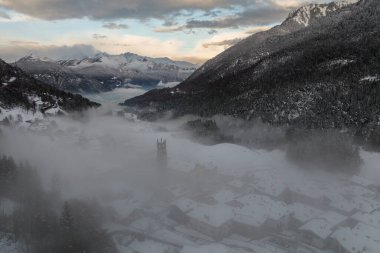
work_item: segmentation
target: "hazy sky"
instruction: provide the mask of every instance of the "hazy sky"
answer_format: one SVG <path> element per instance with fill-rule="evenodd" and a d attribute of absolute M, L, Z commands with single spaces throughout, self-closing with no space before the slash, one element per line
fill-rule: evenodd
<path fill-rule="evenodd" d="M 284 20 L 290 11 L 309 1 L 303 0 L 0 0 L 0 58 L 12 61 L 26 54 L 34 53 L 40 56 L 45 56 L 53 58 L 67 58 L 91 55 L 99 51 L 115 54 L 131 52 L 149 56 L 166 56 L 176 59 L 182 59 L 200 62 L 212 57 L 239 40 L 257 31 L 264 30 Z M 328 2 L 325 0 L 316 0 L 312 2 Z"/>

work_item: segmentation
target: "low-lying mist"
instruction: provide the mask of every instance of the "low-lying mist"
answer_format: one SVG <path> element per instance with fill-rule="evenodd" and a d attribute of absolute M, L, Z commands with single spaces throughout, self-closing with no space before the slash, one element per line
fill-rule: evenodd
<path fill-rule="evenodd" d="M 252 185 L 265 192 L 285 191 L 289 188 L 307 194 L 320 189 L 338 189 L 347 183 L 353 174 L 363 175 L 380 183 L 380 174 L 378 170 L 379 154 L 366 152 L 348 142 L 342 141 L 343 145 L 328 146 L 333 157 L 340 153 L 344 159 L 348 152 L 355 151 L 360 160 L 360 169 L 354 171 L 350 170 L 331 173 L 325 169 L 306 169 L 307 158 L 314 162 L 324 158 L 323 147 L 325 134 L 318 134 L 308 138 L 294 135 L 289 143 L 287 129 L 271 127 L 259 121 L 247 122 L 228 117 L 218 116 L 211 119 L 200 119 L 194 116 L 188 116 L 173 120 L 166 119 L 153 122 L 139 121 L 136 116 L 126 112 L 121 108 L 110 105 L 91 111 L 73 117 L 65 116 L 48 118 L 44 120 L 42 128 L 34 127 L 32 131 L 21 128 L 3 128 L 0 137 L 0 154 L 12 157 L 19 164 L 27 164 L 36 170 L 41 179 L 42 187 L 52 196 L 53 189 L 59 188 L 61 202 L 51 205 L 61 217 L 69 216 L 67 200 L 73 208 L 72 212 L 85 212 L 82 210 L 106 210 L 106 217 L 93 213 L 96 226 L 106 226 L 106 224 L 127 224 L 124 215 L 137 206 L 155 210 L 155 208 L 166 210 L 172 205 L 167 194 L 168 190 L 179 189 L 192 196 L 216 193 L 224 189 L 235 178 Z M 166 170 L 162 170 L 157 161 L 157 140 L 166 140 L 168 161 Z M 340 138 L 334 139 L 335 133 L 331 133 L 326 137 L 334 142 Z M 343 146 L 346 153 L 332 152 Z M 198 177 L 199 170 L 212 172 Z M 324 166 L 325 164 L 316 162 L 314 166 Z M 310 182 L 316 182 L 318 186 L 311 186 Z M 54 202 L 51 198 L 43 201 Z M 108 247 L 109 240 L 103 243 Z M 133 202 L 128 202 L 132 195 Z"/>
<path fill-rule="evenodd" d="M 169 167 L 181 171 L 188 171 L 198 164 L 213 167 L 217 167 L 222 171 L 229 171 L 239 170 L 242 174 L 260 166 L 267 167 L 280 167 L 291 170 L 297 167 L 291 164 L 286 157 L 286 149 L 283 144 L 286 138 L 285 129 L 272 127 L 258 121 L 248 123 L 242 120 L 237 120 L 229 117 L 219 116 L 212 119 L 218 127 L 219 133 L 230 138 L 224 142 L 236 144 L 223 144 L 223 139 L 213 144 L 203 145 L 199 135 L 194 136 L 192 131 L 183 127 L 188 122 L 197 118 L 193 116 L 184 117 L 179 119 L 151 122 L 140 121 L 131 115 L 111 106 L 107 106 L 100 109 L 87 112 L 79 118 L 59 117 L 50 120 L 55 121 L 45 130 L 32 132 L 14 129 L 4 128 L 1 136 L 0 153 L 11 156 L 17 161 L 27 161 L 39 170 L 46 180 L 54 174 L 59 174 L 66 182 L 65 195 L 70 196 L 76 196 L 80 195 L 97 196 L 101 190 L 110 190 L 118 187 L 127 188 L 129 184 L 138 184 L 143 187 L 151 185 L 157 179 L 156 156 L 156 140 L 165 139 L 168 144 Z M 371 173 L 378 178 L 377 171 L 373 166 L 373 160 L 378 154 L 361 151 L 361 155 L 363 159 L 362 172 Z M 119 113 L 110 114 L 112 110 Z"/>

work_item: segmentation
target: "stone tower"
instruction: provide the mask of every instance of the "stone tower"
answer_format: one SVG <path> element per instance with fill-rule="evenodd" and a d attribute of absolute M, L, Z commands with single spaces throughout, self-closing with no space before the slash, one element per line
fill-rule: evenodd
<path fill-rule="evenodd" d="M 167 168 L 167 155 L 166 140 L 160 139 L 162 140 L 157 140 L 157 164 L 159 168 L 159 169 L 163 170 Z"/>

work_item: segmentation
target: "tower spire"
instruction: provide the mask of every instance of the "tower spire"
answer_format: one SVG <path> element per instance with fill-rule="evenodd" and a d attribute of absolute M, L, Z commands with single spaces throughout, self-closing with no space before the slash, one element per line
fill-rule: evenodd
<path fill-rule="evenodd" d="M 157 164 L 159 169 L 164 170 L 167 168 L 167 153 L 166 140 L 161 138 L 160 141 L 158 138 L 157 141 Z"/>

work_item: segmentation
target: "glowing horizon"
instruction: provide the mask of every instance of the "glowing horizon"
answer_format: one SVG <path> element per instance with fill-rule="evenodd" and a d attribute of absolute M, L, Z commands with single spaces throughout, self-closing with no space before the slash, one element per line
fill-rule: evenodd
<path fill-rule="evenodd" d="M 39 0 L 0 0 L 0 29 L 4 32 L 0 42 L 0 58 L 9 61 L 13 61 L 21 57 L 32 53 L 40 56 L 55 59 L 63 59 L 75 56 L 90 56 L 98 52 L 105 52 L 111 54 L 118 54 L 129 52 L 151 57 L 168 57 L 175 60 L 184 60 L 199 64 L 215 56 L 238 41 L 256 32 L 268 29 L 284 20 L 290 11 L 307 2 L 303 0 L 187 0 L 178 1 L 170 0 L 114 0 L 106 1 L 84 0 L 80 1 L 62 0 L 57 1 Z M 327 2 L 322 0 L 318 2 Z"/>

